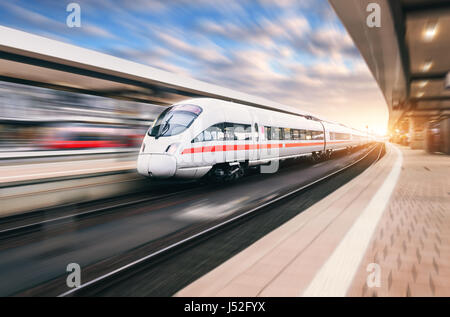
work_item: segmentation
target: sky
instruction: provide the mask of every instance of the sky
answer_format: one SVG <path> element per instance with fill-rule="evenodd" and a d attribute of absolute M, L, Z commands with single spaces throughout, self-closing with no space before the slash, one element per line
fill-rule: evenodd
<path fill-rule="evenodd" d="M 388 109 L 381 92 L 354 44 L 327 1 L 323 0 L 118 0 L 78 0 L 81 10 L 81 28 L 69 28 L 66 24 L 66 6 L 73 1 L 58 0 L 22 1 L 0 1 L 0 24 L 61 41 L 102 52 L 254 95 L 292 106 L 365 131 L 367 125 L 371 131 L 381 134 L 386 132 L 388 117 Z"/>

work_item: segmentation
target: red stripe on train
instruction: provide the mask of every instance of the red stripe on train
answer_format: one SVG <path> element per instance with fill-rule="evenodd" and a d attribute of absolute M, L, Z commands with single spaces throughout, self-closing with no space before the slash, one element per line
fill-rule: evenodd
<path fill-rule="evenodd" d="M 206 146 L 200 147 L 190 148 L 183 150 L 181 154 L 205 153 L 206 152 L 219 152 L 230 151 L 245 150 L 264 149 L 279 148 L 283 147 L 283 142 L 279 144 L 256 144 L 234 145 L 224 145 Z M 293 147 L 312 146 L 323 145 L 324 142 L 312 142 L 308 143 L 286 143 L 284 146 L 287 147 Z M 352 142 L 350 141 L 335 141 L 331 142 L 327 142 L 328 144 L 341 143 Z"/>

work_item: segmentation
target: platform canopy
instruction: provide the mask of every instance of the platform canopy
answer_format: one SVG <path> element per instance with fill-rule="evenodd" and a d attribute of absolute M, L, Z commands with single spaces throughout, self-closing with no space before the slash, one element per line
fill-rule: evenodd
<path fill-rule="evenodd" d="M 328 0 L 331 4 L 361 53 L 384 95 L 389 107 L 390 119 L 390 128 L 406 115 L 410 114 L 446 115 L 450 114 L 450 90 L 446 89 L 445 78 L 450 69 L 450 0 Z M 369 3 L 377 3 L 380 7 L 380 27 L 368 27 L 367 18 L 374 10 L 368 10 Z"/>
<path fill-rule="evenodd" d="M 256 107 L 315 117 L 314 114 L 259 97 L 247 94 L 168 72 L 155 68 L 102 53 L 6 27 L 0 25 L 0 80 L 49 88 L 102 96 L 106 97 L 150 103 L 160 105 L 169 105 L 181 100 L 193 97 L 211 97 L 231 101 Z"/>

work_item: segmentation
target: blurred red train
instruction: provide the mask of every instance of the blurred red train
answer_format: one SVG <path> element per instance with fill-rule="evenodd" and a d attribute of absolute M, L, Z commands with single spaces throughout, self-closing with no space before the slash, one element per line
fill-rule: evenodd
<path fill-rule="evenodd" d="M 142 132 L 137 129 L 128 127 L 105 125 L 100 125 L 79 123 L 66 124 L 55 125 L 48 127 L 46 137 L 41 141 L 41 146 L 46 149 L 75 149 L 100 148 L 139 147 L 142 140 Z"/>

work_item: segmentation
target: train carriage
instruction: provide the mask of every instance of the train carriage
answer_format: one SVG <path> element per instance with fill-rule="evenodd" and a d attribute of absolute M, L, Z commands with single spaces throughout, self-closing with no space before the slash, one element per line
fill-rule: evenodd
<path fill-rule="evenodd" d="M 351 148 L 362 144 L 359 132 L 341 125 L 301 114 L 297 115 L 257 108 L 225 101 L 208 98 L 199 98 L 184 101 L 176 104 L 161 113 L 144 138 L 138 160 L 138 172 L 144 176 L 166 178 L 170 177 L 189 178 L 199 178 L 207 175 L 221 179 L 231 179 L 239 177 L 248 167 L 268 164 L 273 161 L 307 155 L 311 155 L 316 158 L 328 156 L 332 151 Z"/>

